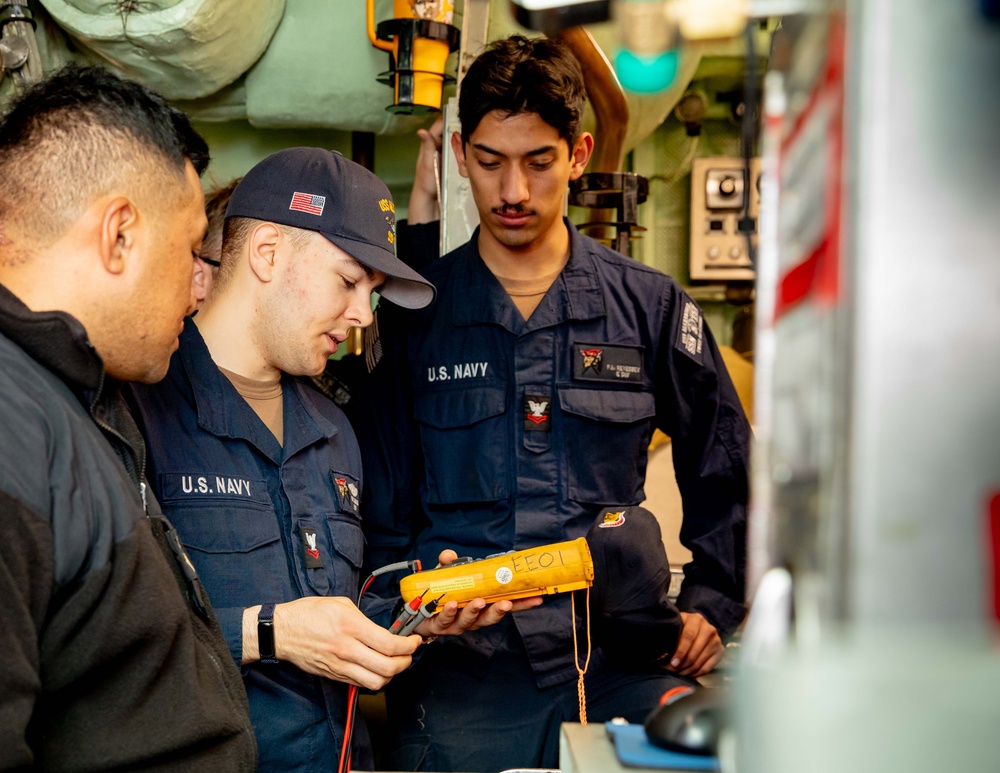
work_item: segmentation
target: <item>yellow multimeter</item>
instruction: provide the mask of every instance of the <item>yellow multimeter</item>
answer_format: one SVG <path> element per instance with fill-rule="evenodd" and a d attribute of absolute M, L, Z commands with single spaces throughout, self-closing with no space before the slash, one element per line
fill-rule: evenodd
<path fill-rule="evenodd" d="M 400 580 L 400 592 L 405 604 L 424 593 L 428 598 L 445 595 L 439 611 L 447 601 L 456 601 L 460 607 L 477 598 L 482 598 L 490 603 L 506 599 L 511 600 L 588 588 L 592 585 L 594 577 L 593 562 L 586 539 L 581 537 L 574 540 L 499 554 L 476 560 L 460 560 L 450 565 L 406 576 Z"/>

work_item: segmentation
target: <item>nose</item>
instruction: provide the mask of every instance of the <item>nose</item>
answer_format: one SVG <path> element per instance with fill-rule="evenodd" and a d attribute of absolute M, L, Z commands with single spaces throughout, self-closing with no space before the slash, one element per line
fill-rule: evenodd
<path fill-rule="evenodd" d="M 357 297 L 348 311 L 348 316 L 354 326 L 363 328 L 369 326 L 372 322 L 374 318 L 372 307 L 371 294 L 357 293 Z"/>
<path fill-rule="evenodd" d="M 519 166 L 512 164 L 505 169 L 501 182 L 500 197 L 505 205 L 519 205 L 528 200 L 529 194 L 526 174 Z"/>

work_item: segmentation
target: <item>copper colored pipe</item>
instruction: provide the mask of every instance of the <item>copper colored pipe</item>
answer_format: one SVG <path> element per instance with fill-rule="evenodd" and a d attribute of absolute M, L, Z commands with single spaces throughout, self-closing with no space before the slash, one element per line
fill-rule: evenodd
<path fill-rule="evenodd" d="M 558 36 L 571 50 L 580 63 L 583 74 L 586 93 L 595 113 L 596 123 L 594 148 L 588 170 L 594 173 L 623 171 L 625 152 L 625 141 L 629 119 L 629 109 L 625 94 L 610 63 L 597 43 L 586 29 L 578 26 L 564 30 Z M 587 223 L 613 223 L 618 219 L 616 209 L 588 208 L 585 215 Z M 599 226 L 586 230 L 586 234 L 610 244 L 614 239 L 616 232 L 612 226 Z"/>
<path fill-rule="evenodd" d="M 590 172 L 611 172 L 622 171 L 625 154 L 625 141 L 629 120 L 629 108 L 625 94 L 609 61 L 590 33 L 583 27 L 573 27 L 562 31 L 558 36 L 572 51 L 580 63 L 584 76 L 586 93 L 596 115 L 595 145 L 590 164 Z"/>

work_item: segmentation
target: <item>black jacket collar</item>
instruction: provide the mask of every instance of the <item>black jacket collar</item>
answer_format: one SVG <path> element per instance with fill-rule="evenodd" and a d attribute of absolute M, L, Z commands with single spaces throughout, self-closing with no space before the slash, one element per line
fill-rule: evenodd
<path fill-rule="evenodd" d="M 0 332 L 20 347 L 30 356 L 55 374 L 81 397 L 88 393 L 92 395 L 101 386 L 104 373 L 102 360 L 90 342 L 82 324 L 69 314 L 61 311 L 33 312 L 16 296 L 4 286 L 0 284 Z"/>
<path fill-rule="evenodd" d="M 134 481 L 139 482 L 143 475 L 145 451 L 141 435 L 121 396 L 120 382 L 105 377 L 103 361 L 91 343 L 82 324 L 70 314 L 60 311 L 33 312 L 4 286 L 0 284 L 0 333 L 6 336 L 29 356 L 50 371 L 67 385 L 102 430 Z"/>

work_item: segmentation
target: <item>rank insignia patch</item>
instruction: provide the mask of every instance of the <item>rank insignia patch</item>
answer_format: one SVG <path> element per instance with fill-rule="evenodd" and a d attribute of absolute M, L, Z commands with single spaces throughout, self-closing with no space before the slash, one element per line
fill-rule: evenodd
<path fill-rule="evenodd" d="M 315 529 L 308 527 L 302 527 L 299 529 L 304 551 L 304 561 L 306 568 L 319 568 L 323 567 Z"/>
<path fill-rule="evenodd" d="M 526 394 L 524 400 L 524 431 L 551 431 L 551 397 L 547 395 L 536 395 Z"/>

